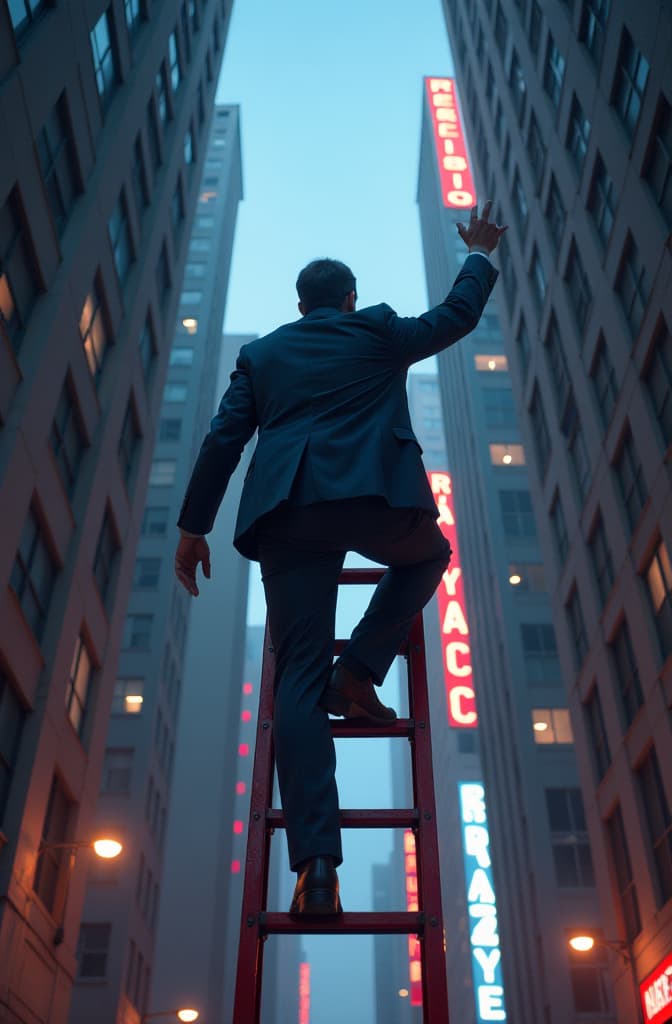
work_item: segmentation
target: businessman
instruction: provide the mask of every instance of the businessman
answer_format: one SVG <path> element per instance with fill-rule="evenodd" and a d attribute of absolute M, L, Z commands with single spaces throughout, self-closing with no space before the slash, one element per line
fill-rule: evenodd
<path fill-rule="evenodd" d="M 246 557 L 260 562 L 276 661 L 273 726 L 277 768 L 291 866 L 298 876 L 290 913 L 333 914 L 342 911 L 336 869 L 342 860 L 335 752 L 328 714 L 388 722 L 397 716 L 376 694 L 414 618 L 431 597 L 450 559 L 450 548 L 436 522 L 438 514 L 411 425 L 405 388 L 408 366 L 450 346 L 475 328 L 498 274 L 488 259 L 506 228 L 490 222 L 491 202 L 486 203 L 480 216 L 476 206 L 458 230 L 470 253 L 445 301 L 418 318 L 400 318 L 386 303 L 356 311 L 356 280 L 348 267 L 336 260 L 315 260 L 302 270 L 297 281 L 300 319 L 242 347 L 231 380 L 198 456 L 177 522 L 181 532 L 175 559 L 176 576 L 193 596 L 198 596 L 197 567 L 210 577 L 210 554 L 205 536 L 212 528 L 221 500 L 246 443 L 258 431 L 257 443 L 243 487 L 233 545 Z M 349 550 L 389 567 L 335 666 L 333 656 L 338 577 Z"/>

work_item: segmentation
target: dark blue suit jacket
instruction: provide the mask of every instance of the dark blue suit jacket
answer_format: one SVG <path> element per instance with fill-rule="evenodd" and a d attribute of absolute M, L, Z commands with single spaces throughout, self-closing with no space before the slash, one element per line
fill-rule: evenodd
<path fill-rule="evenodd" d="M 417 318 L 401 318 L 385 303 L 348 314 L 324 307 L 242 347 L 231 380 L 199 453 L 182 506 L 178 525 L 192 534 L 208 533 L 245 444 L 258 428 L 258 442 L 243 487 L 234 539 L 236 548 L 248 558 L 257 559 L 255 528 L 260 518 L 285 501 L 300 504 L 370 495 L 381 496 L 393 507 L 419 507 L 438 514 L 420 456 L 421 450 L 411 426 L 405 385 L 407 367 L 455 343 L 476 326 L 498 273 L 483 256 L 469 255 L 449 295 L 441 304 Z"/>

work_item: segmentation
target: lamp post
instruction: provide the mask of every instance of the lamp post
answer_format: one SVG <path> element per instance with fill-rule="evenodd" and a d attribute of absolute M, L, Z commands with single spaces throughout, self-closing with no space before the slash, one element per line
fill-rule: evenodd
<path fill-rule="evenodd" d="M 200 1015 L 198 1011 L 192 1008 L 185 1008 L 169 1011 L 158 1011 L 143 1014 L 139 1024 L 145 1024 L 146 1021 L 159 1017 L 166 1017 L 171 1016 L 176 1017 L 185 1024 L 189 1024 L 198 1020 Z"/>
<path fill-rule="evenodd" d="M 69 850 L 69 859 L 67 873 L 62 896 L 53 914 L 54 918 L 59 922 L 54 935 L 54 945 L 60 945 L 64 940 L 64 920 L 71 878 L 73 871 L 78 850 L 85 848 L 91 848 L 99 858 L 108 860 L 116 858 L 123 851 L 123 845 L 117 840 L 107 837 L 101 837 L 91 841 L 78 840 L 67 842 L 41 842 L 37 854 L 37 861 L 46 852 L 57 850 Z"/>
<path fill-rule="evenodd" d="M 635 1004 L 638 1012 L 638 1021 L 641 1021 L 641 1009 L 639 997 L 639 991 L 632 948 L 629 943 L 619 940 L 610 940 L 602 938 L 597 938 L 589 932 L 572 934 L 567 943 L 575 952 L 586 953 L 592 950 L 595 945 L 604 947 L 618 954 L 629 969 L 630 976 L 633 983 Z"/>

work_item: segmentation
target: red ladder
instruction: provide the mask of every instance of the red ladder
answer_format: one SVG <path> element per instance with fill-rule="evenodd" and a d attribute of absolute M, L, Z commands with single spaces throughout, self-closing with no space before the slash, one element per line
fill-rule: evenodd
<path fill-rule="evenodd" d="M 433 775 L 426 666 L 422 615 L 417 616 L 406 644 L 400 652 L 407 656 L 410 717 L 384 726 L 333 720 L 332 727 L 334 737 L 405 737 L 410 741 L 414 808 L 407 809 L 341 810 L 341 826 L 347 828 L 411 828 L 415 837 L 418 884 L 418 912 L 346 912 L 338 916 L 300 917 L 267 911 L 270 840 L 274 829 L 284 827 L 283 812 L 271 808 L 274 761 L 272 732 L 274 659 L 267 629 L 265 637 L 250 812 L 242 906 L 233 1024 L 260 1024 L 264 940 L 271 934 L 417 934 L 421 951 L 423 1021 L 427 1024 L 449 1024 L 444 934 L 440 882 L 440 872 Z M 340 584 L 376 584 L 382 576 L 384 569 L 347 569 L 341 573 Z M 336 653 L 343 649 L 346 641 L 336 641 Z"/>

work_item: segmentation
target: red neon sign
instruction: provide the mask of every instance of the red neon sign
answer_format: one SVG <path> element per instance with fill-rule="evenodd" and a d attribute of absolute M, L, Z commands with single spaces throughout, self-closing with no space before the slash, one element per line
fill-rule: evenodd
<path fill-rule="evenodd" d="M 672 1018 L 672 952 L 639 985 L 640 995 L 643 1017 L 645 1024 L 667 1024 Z"/>
<path fill-rule="evenodd" d="M 418 912 L 418 892 L 417 873 L 416 850 L 413 832 L 409 829 L 404 831 L 404 848 L 406 887 L 406 903 L 408 912 Z M 409 961 L 410 1001 L 412 1006 L 422 1006 L 422 970 L 420 944 L 416 935 L 408 935 Z"/>
<path fill-rule="evenodd" d="M 476 728 L 478 723 L 472 677 L 471 653 L 464 597 L 464 592 L 454 511 L 451 476 L 445 473 L 429 472 L 428 477 L 439 512 L 438 523 L 442 533 L 449 541 L 452 551 L 451 562 L 443 576 L 437 592 L 442 646 L 442 657 L 449 723 L 453 728 Z"/>
<path fill-rule="evenodd" d="M 461 125 L 455 90 L 455 80 L 451 78 L 425 78 L 427 94 L 432 120 L 443 202 L 446 207 L 462 209 L 473 207 L 476 201 L 475 190 L 467 155 L 466 144 Z"/>
<path fill-rule="evenodd" d="M 299 1011 L 298 1024 L 309 1024 L 310 1008 L 310 964 L 306 962 L 302 962 L 299 966 Z"/>

